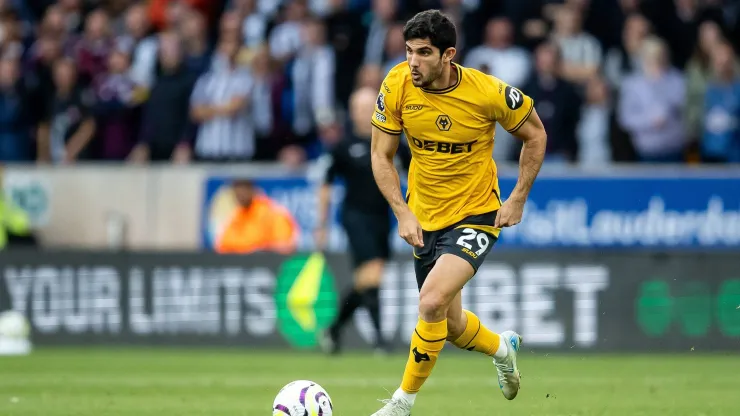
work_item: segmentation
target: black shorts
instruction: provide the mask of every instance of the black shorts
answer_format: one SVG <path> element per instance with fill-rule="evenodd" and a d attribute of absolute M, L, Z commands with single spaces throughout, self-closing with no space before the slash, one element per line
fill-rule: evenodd
<path fill-rule="evenodd" d="M 390 255 L 390 248 L 389 237 L 391 230 L 391 219 L 389 214 L 374 214 L 352 209 L 347 209 L 342 212 L 342 224 L 346 232 L 352 256 L 354 268 L 370 260 L 379 259 L 387 260 Z"/>
<path fill-rule="evenodd" d="M 415 273 L 419 290 L 420 290 L 426 278 L 440 256 L 447 253 L 460 257 L 470 263 L 476 273 L 498 238 L 495 235 L 475 227 L 484 226 L 493 227 L 497 211 L 468 217 L 457 223 L 437 231 L 423 231 L 424 248 L 414 248 Z"/>

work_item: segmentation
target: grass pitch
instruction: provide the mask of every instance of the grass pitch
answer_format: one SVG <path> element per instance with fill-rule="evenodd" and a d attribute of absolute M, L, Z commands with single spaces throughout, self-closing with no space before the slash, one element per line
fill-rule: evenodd
<path fill-rule="evenodd" d="M 94 348 L 90 349 L 41 349 L 26 357 L 0 357 L 0 416 L 77 416 L 132 415 L 138 416 L 229 415 L 270 416 L 272 400 L 281 386 L 295 379 L 310 379 L 319 383 L 331 394 L 337 416 L 368 416 L 380 407 L 377 399 L 386 398 L 398 385 L 405 361 L 404 354 L 378 358 L 357 353 L 331 358 L 312 353 L 237 350 L 111 349 Z M 414 416 L 492 415 L 667 416 L 740 416 L 740 355 L 701 355 L 691 352 L 681 355 L 616 356 L 574 355 L 559 356 L 521 352 L 520 364 L 523 378 L 522 390 L 514 401 L 506 401 L 499 391 L 493 365 L 482 355 L 455 352 L 442 352 L 434 372 L 417 399 Z"/>

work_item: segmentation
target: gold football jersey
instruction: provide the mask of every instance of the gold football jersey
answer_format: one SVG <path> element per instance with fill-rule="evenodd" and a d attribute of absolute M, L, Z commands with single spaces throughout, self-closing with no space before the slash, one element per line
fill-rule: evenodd
<path fill-rule="evenodd" d="M 407 201 L 425 231 L 436 231 L 457 223 L 467 217 L 497 210 L 501 205 L 496 165 L 492 158 L 495 124 L 500 123 L 507 131 L 514 133 L 523 125 L 533 110 L 533 100 L 515 88 L 494 77 L 474 69 L 452 64 L 458 76 L 455 84 L 443 90 L 432 90 L 414 87 L 408 65 L 404 62 L 394 67 L 387 75 L 381 87 L 372 121 L 375 127 L 389 134 L 398 135 L 403 131 L 413 154 L 409 171 Z"/>

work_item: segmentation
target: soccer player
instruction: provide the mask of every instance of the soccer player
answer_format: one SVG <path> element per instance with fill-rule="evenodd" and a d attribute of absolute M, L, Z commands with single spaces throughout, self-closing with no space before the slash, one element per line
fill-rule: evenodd
<path fill-rule="evenodd" d="M 546 134 L 531 99 L 515 88 L 494 77 L 452 62 L 456 52 L 456 30 L 452 22 L 436 9 L 419 13 L 406 23 L 404 31 L 408 61 L 398 65 L 389 72 L 381 86 L 372 120 L 373 126 L 371 153 L 373 173 L 378 186 L 399 220 L 399 235 L 414 248 L 415 268 L 419 292 L 419 320 L 411 338 L 410 351 L 400 387 L 374 416 L 409 416 L 416 396 L 431 372 L 446 341 L 459 348 L 482 353 L 493 358 L 503 396 L 511 401 L 516 397 L 521 382 L 516 358 L 523 338 L 512 330 L 497 334 L 486 328 L 475 314 L 461 308 L 461 290 L 474 275 L 496 241 L 502 228 L 521 222 L 525 202 L 543 161 L 546 147 Z M 523 142 L 518 180 L 509 198 L 502 204 L 497 177 L 497 169 L 492 157 L 494 127 L 497 122 Z M 401 193 L 398 174 L 392 163 L 403 130 L 412 152 L 406 199 Z"/>

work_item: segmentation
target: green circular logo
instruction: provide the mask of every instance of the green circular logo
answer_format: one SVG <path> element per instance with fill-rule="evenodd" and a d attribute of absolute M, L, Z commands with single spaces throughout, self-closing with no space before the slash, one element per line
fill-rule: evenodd
<path fill-rule="evenodd" d="M 740 279 L 731 279 L 723 282 L 721 286 L 716 306 L 720 329 L 723 334 L 728 337 L 740 337 Z"/>
<path fill-rule="evenodd" d="M 317 344 L 317 333 L 330 325 L 337 314 L 337 304 L 338 298 L 334 283 L 334 278 L 324 256 L 320 252 L 308 255 L 297 255 L 287 260 L 282 264 L 278 274 L 275 296 L 277 310 L 279 331 L 292 346 L 299 348 L 314 348 Z"/>
<path fill-rule="evenodd" d="M 670 327 L 673 315 L 673 301 L 668 284 L 666 282 L 655 280 L 650 280 L 642 283 L 640 287 L 638 297 L 636 301 L 636 314 L 639 326 L 646 335 L 653 336 L 661 336 L 665 334 Z"/>

